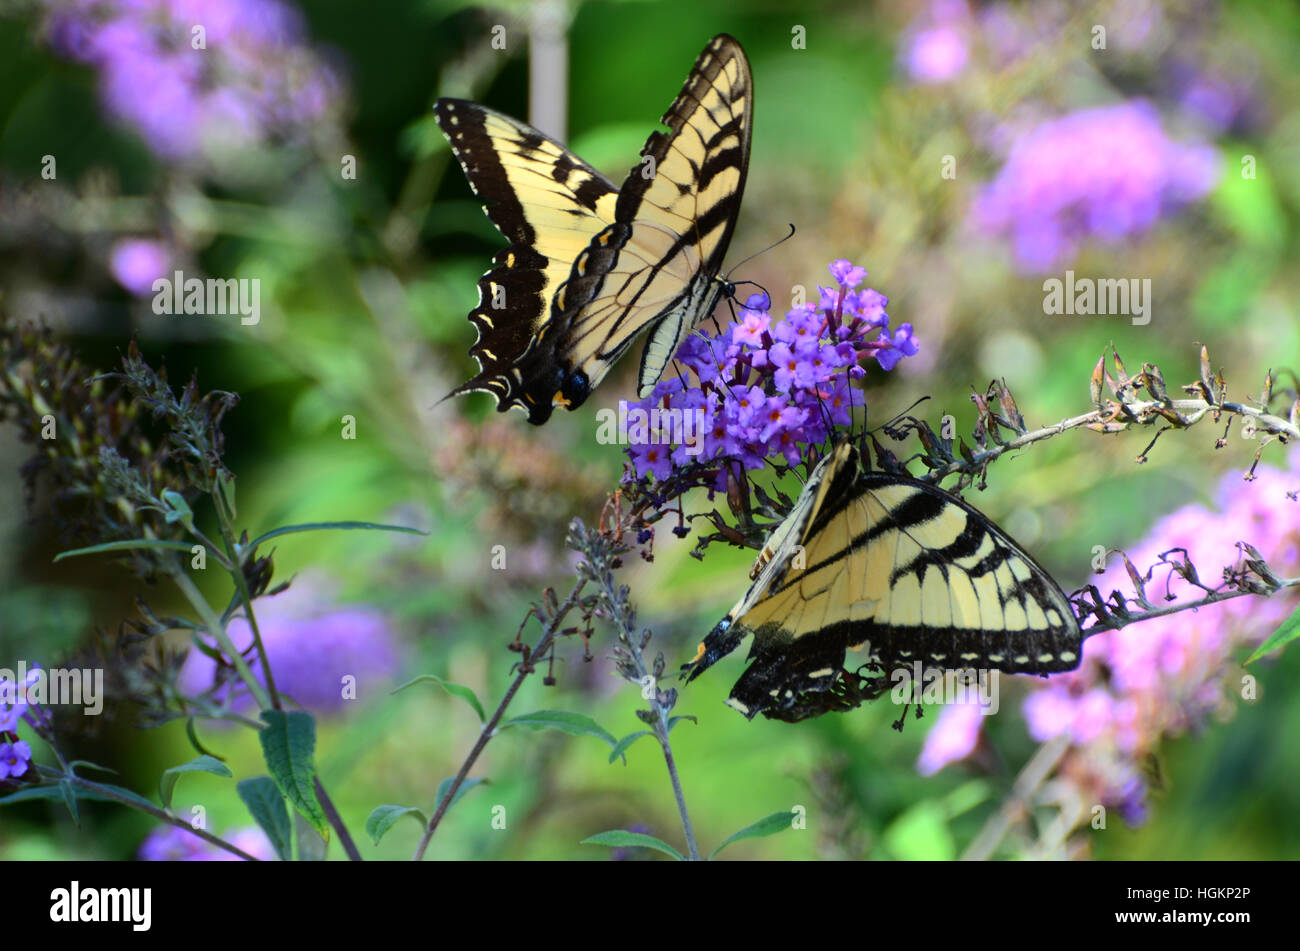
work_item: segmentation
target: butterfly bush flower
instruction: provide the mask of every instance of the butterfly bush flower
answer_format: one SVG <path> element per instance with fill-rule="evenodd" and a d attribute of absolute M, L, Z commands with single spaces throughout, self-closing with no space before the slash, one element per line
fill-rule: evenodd
<path fill-rule="evenodd" d="M 1040 742 L 1065 735 L 1070 744 L 1060 772 L 1089 800 L 1115 808 L 1133 824 L 1144 818 L 1147 787 L 1141 765 L 1162 740 L 1202 729 L 1213 717 L 1231 713 L 1233 693 L 1241 690 L 1240 655 L 1269 636 L 1295 607 L 1295 599 L 1281 595 L 1268 598 L 1247 596 L 1097 634 L 1085 641 L 1081 668 L 1034 685 L 1023 708 L 1030 734 Z M 1197 504 L 1185 506 L 1157 522 L 1147 540 L 1127 552 L 1138 570 L 1159 562 L 1162 552 L 1184 548 L 1203 583 L 1213 586 L 1222 576 L 1221 569 L 1235 564 L 1238 540 L 1256 547 L 1275 572 L 1287 577 L 1300 573 L 1300 502 L 1287 496 L 1300 488 L 1300 450 L 1295 450 L 1286 470 L 1260 465 L 1255 482 L 1246 485 L 1236 473 L 1224 478 L 1213 509 Z M 1197 600 L 1205 593 L 1168 570 L 1157 568 L 1145 588 L 1152 601 L 1175 604 Z M 1120 560 L 1095 581 L 1100 592 L 1132 590 L 1129 575 Z M 922 762 L 927 773 L 970 752 L 940 735 L 932 741 L 949 755 Z M 930 732 L 935 735 L 960 728 L 946 723 L 947 713 Z"/>
<path fill-rule="evenodd" d="M 830 426 L 849 424 L 853 407 L 862 405 L 861 391 L 849 383 L 866 375 L 862 363 L 873 358 L 882 369 L 892 370 L 903 357 L 915 355 L 920 348 L 909 323 L 890 331 L 886 297 L 869 288 L 859 290 L 867 271 L 842 258 L 829 265 L 836 286 L 820 288 L 819 302 L 800 305 L 774 319 L 764 294 L 749 297 L 738 318 L 712 337 L 699 330 L 681 344 L 675 356 L 685 375 L 662 380 L 645 400 L 628 404 L 628 418 L 673 420 L 683 413 L 699 414 L 704 426 L 694 441 L 673 440 L 671 432 L 629 425 L 630 457 L 635 475 L 663 481 L 675 469 L 691 463 L 730 459 L 751 470 L 763 467 L 768 458 L 780 458 L 792 467 L 802 459 L 806 446 L 826 441 Z M 718 488 L 725 487 L 727 466 L 719 471 Z"/>
<path fill-rule="evenodd" d="M 159 827 L 151 832 L 137 850 L 137 859 L 144 861 L 241 861 L 240 857 L 203 840 L 184 829 L 169 825 Z M 264 833 L 256 827 L 245 827 L 226 832 L 221 838 L 259 860 L 268 861 L 276 859 L 276 855 Z"/>
<path fill-rule="evenodd" d="M 331 112 L 339 95 L 339 80 L 316 52 L 303 45 L 303 19 L 296 9 L 276 0 L 49 0 L 44 27 L 49 43 L 60 56 L 92 66 L 99 74 L 101 97 L 109 113 L 137 131 L 155 154 L 166 160 L 187 161 L 231 144 L 248 146 L 299 137 Z M 195 48 L 202 27 L 202 48 Z"/>
<path fill-rule="evenodd" d="M 314 714 L 342 713 L 346 706 L 345 685 L 354 682 L 356 700 L 373 695 L 399 672 L 400 660 L 397 638 L 384 614 L 361 606 L 330 606 L 325 583 L 301 578 L 290 590 L 255 603 L 257 621 L 278 691 Z M 182 670 L 179 685 L 189 693 L 197 694 L 212 687 L 216 663 L 201 651 L 190 650 Z M 251 633 L 244 619 L 236 618 L 228 628 L 235 645 L 243 647 L 251 643 Z M 248 655 L 254 674 L 263 679 L 256 655 Z M 239 692 L 242 702 L 249 702 L 242 687 Z"/>
<path fill-rule="evenodd" d="M 974 220 L 980 231 L 1011 240 L 1018 267 L 1027 272 L 1047 271 L 1072 257 L 1084 240 L 1092 238 L 1111 243 L 1139 236 L 1171 211 L 1205 196 L 1214 187 L 1220 172 L 1218 154 L 1209 146 L 1179 144 L 1166 137 L 1154 106 L 1139 100 L 1116 105 L 1082 110 L 1041 124 L 1016 140 L 998 176 L 981 191 L 974 206 Z"/>
<path fill-rule="evenodd" d="M 984 716 L 981 704 L 966 702 L 945 706 L 939 717 L 927 734 L 917 764 L 917 770 L 921 775 L 928 776 L 935 774 L 950 762 L 963 759 L 972 753 L 979 739 Z"/>

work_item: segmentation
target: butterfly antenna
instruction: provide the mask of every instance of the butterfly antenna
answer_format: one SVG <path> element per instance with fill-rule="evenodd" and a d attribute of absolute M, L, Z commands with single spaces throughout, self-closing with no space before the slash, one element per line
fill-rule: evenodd
<path fill-rule="evenodd" d="M 777 241 L 744 259 L 728 270 L 727 274 L 728 276 L 750 261 L 763 254 L 777 247 L 781 244 L 793 237 L 796 232 L 795 224 L 789 223 L 789 233 Z M 736 283 L 728 280 L 724 282 L 730 284 Z"/>

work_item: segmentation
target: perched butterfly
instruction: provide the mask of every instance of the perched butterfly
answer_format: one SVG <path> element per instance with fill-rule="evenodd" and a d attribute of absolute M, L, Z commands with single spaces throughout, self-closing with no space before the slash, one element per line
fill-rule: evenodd
<path fill-rule="evenodd" d="M 752 587 L 706 637 L 693 661 L 683 667 L 690 681 L 753 635 L 749 666 L 726 701 L 749 718 L 760 712 L 771 718 L 796 719 L 837 707 L 838 700 L 860 688 L 843 669 L 848 648 L 862 651 L 864 663 L 886 672 L 915 663 L 946 669 L 985 668 L 1007 672 L 1044 674 L 1075 669 L 1080 663 L 1082 636 L 1070 602 L 1053 579 L 1016 542 L 966 502 L 932 485 L 905 476 L 864 472 L 856 448 L 844 440 L 816 466 L 788 517 L 773 531 L 754 567 Z"/>
<path fill-rule="evenodd" d="M 734 228 L 746 179 L 752 128 L 752 81 L 748 62 L 739 42 L 724 34 L 709 41 L 662 122 L 669 129 L 651 134 L 621 190 L 563 146 L 529 126 L 473 102 L 443 98 L 435 104 L 436 118 L 489 218 L 510 243 L 493 261 L 494 267 L 479 280 L 480 300 L 468 316 L 480 335 L 470 352 L 479 362 L 480 372 L 451 395 L 484 390 L 495 395 L 500 411 L 516 406 L 526 411 L 532 424 L 545 423 L 555 407 L 577 408 L 642 332 L 650 332 L 639 373 L 639 396 L 648 396 L 686 333 L 713 310 L 728 286 L 717 277 Z"/>

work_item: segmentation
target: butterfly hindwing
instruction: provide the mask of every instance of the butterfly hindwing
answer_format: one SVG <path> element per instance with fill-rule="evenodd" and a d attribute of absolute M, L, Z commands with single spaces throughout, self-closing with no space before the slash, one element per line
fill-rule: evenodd
<path fill-rule="evenodd" d="M 933 486 L 904 476 L 862 472 L 852 450 L 844 443 L 814 473 L 790 516 L 772 536 L 776 551 L 745 596 L 706 638 L 692 670 L 692 678 L 752 634 L 751 662 L 728 701 L 746 715 L 783 716 L 812 695 L 831 689 L 842 670 L 848 648 L 861 651 L 861 660 L 885 672 L 917 663 L 944 669 L 995 669 L 1011 673 L 1047 673 L 1073 669 L 1079 664 L 1082 637 L 1068 600 L 1048 574 L 1021 547 L 968 503 Z"/>

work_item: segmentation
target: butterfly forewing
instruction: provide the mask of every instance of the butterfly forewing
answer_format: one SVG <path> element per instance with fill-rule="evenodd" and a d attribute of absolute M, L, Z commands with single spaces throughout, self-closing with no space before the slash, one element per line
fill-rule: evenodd
<path fill-rule="evenodd" d="M 592 242 L 586 254 L 578 259 L 554 315 L 562 347 L 595 385 L 636 336 L 651 327 L 639 374 L 639 394 L 645 396 L 654 387 L 685 333 L 715 307 L 723 289 L 717 277 L 734 228 L 746 178 L 752 128 L 752 76 L 743 50 L 733 38 L 720 34 L 702 51 L 681 92 L 661 121 L 669 130 L 652 133 L 618 195 L 615 225 Z"/>

